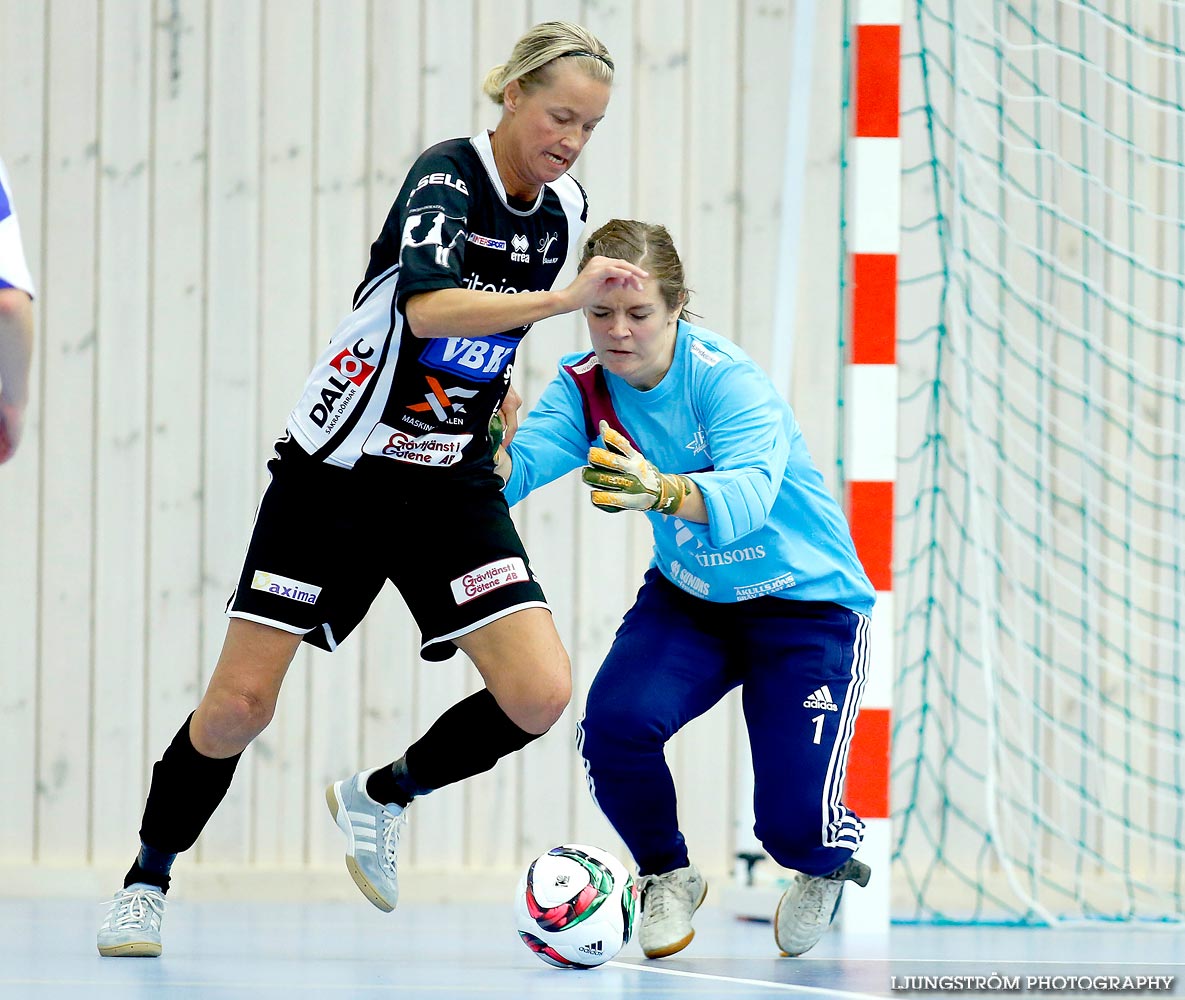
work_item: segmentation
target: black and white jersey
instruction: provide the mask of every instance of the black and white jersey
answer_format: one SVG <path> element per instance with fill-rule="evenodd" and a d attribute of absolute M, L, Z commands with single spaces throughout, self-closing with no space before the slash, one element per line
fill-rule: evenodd
<path fill-rule="evenodd" d="M 484 131 L 469 139 L 448 140 L 425 151 L 411 168 L 372 251 L 367 274 L 355 294 L 352 312 L 339 324 L 327 349 L 320 356 L 288 421 L 288 430 L 307 452 L 328 463 L 347 468 L 389 462 L 406 467 L 459 467 L 488 458 L 487 424 L 506 393 L 517 346 L 530 325 L 477 337 L 417 338 L 411 333 L 403 310 L 410 295 L 441 288 L 458 287 L 509 294 L 550 289 L 584 226 L 588 202 L 581 186 L 568 174 L 544 186 L 532 204 L 508 198 L 495 166 L 489 135 Z"/>

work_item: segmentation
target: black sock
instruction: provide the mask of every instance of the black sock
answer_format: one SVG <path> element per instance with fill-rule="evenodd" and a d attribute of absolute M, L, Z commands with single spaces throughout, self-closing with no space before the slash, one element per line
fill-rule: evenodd
<path fill-rule="evenodd" d="M 124 884 L 125 888 L 135 883 L 145 883 L 157 886 L 163 893 L 167 893 L 170 882 L 170 871 L 177 854 L 166 854 L 158 851 L 146 844 L 142 844 L 136 860 L 125 877 Z"/>
<path fill-rule="evenodd" d="M 126 874 L 123 884 L 125 888 L 137 883 L 153 885 L 159 888 L 163 894 L 167 894 L 171 879 L 169 874 L 143 868 L 137 859 Z"/>
<path fill-rule="evenodd" d="M 418 787 L 411 778 L 406 769 L 406 758 L 403 757 L 387 766 L 378 769 L 371 774 L 366 783 L 367 794 L 377 802 L 406 807 L 416 795 L 425 794 L 432 789 Z"/>
<path fill-rule="evenodd" d="M 522 748 L 543 734 L 527 733 L 510 720 L 487 689 L 483 689 L 449 708 L 419 740 L 409 747 L 403 758 L 374 772 L 367 781 L 367 792 L 375 801 L 405 806 L 416 796 L 489 770 L 503 757 Z"/>
<path fill-rule="evenodd" d="M 194 748 L 189 736 L 190 714 L 154 767 L 140 832 L 142 850 L 125 878 L 125 887 L 135 882 L 158 885 L 167 892 L 172 857 L 190 848 L 226 794 L 241 754 L 223 759 L 205 757 Z"/>

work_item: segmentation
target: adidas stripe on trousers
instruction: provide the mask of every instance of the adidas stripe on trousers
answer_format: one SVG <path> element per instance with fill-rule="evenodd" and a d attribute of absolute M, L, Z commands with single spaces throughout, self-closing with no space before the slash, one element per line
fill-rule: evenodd
<path fill-rule="evenodd" d="M 664 744 L 688 722 L 706 712 L 739 684 L 753 760 L 755 834 L 777 864 L 813 875 L 828 874 L 843 864 L 860 844 L 864 824 L 841 800 L 849 762 L 848 753 L 868 665 L 868 618 L 833 603 L 795 601 L 768 596 L 733 604 L 713 603 L 682 592 L 652 567 L 590 689 L 578 739 L 592 796 L 629 848 L 641 874 L 662 873 L 688 864 L 688 847 L 679 828 L 676 792 L 664 755 Z M 727 789 L 720 788 L 722 809 Z"/>

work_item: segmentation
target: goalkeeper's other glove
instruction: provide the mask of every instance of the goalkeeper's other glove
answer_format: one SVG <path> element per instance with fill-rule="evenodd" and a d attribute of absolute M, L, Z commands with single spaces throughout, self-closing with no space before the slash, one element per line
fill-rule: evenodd
<path fill-rule="evenodd" d="M 677 511 L 690 490 L 690 480 L 680 474 L 663 474 L 628 442 L 625 437 L 601 420 L 600 431 L 607 448 L 591 447 L 588 454 L 589 466 L 582 471 L 583 482 L 592 487 L 591 500 L 596 507 L 609 512 L 618 512 L 622 510 L 654 511 L 670 515 Z"/>

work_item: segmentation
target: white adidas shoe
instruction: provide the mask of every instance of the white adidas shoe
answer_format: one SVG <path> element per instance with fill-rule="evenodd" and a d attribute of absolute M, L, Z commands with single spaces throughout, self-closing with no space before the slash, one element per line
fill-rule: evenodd
<path fill-rule="evenodd" d="M 681 951 L 691 942 L 695 933 L 691 923 L 692 916 L 706 898 L 707 883 L 694 864 L 662 874 L 643 876 L 640 880 L 642 915 L 639 942 L 647 958 L 667 957 Z"/>
<path fill-rule="evenodd" d="M 405 809 L 376 803 L 366 792 L 366 781 L 376 768 L 355 774 L 350 778 L 335 782 L 326 789 L 326 801 L 335 821 L 347 838 L 346 866 L 360 890 L 379 909 L 388 912 L 394 909 L 398 900 L 397 860 L 400 835 L 406 823 Z"/>
<path fill-rule="evenodd" d="M 798 873 L 780 899 L 774 918 L 775 941 L 785 956 L 792 957 L 802 955 L 815 945 L 832 922 L 839 906 L 845 881 L 852 880 L 862 887 L 868 884 L 871 868 L 853 857 L 838 869 L 827 876 L 814 876 Z"/>
<path fill-rule="evenodd" d="M 159 957 L 162 951 L 161 934 L 161 923 L 165 907 L 165 896 L 157 887 L 141 883 L 137 883 L 122 889 L 114 895 L 97 936 L 98 952 L 105 957 Z"/>

